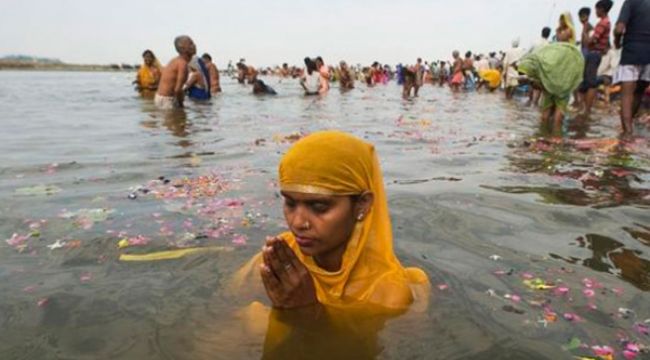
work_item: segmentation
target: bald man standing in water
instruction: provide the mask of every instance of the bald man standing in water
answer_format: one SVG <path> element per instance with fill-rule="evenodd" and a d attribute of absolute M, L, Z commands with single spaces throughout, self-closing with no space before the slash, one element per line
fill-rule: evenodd
<path fill-rule="evenodd" d="M 186 82 L 188 77 L 188 64 L 191 59 L 196 53 L 196 48 L 194 43 L 190 37 L 183 35 L 175 38 L 174 43 L 176 49 L 179 55 L 170 61 L 167 66 L 163 69 L 158 89 L 154 101 L 155 105 L 159 108 L 165 110 L 169 110 L 183 107 L 184 95 L 183 86 Z"/>

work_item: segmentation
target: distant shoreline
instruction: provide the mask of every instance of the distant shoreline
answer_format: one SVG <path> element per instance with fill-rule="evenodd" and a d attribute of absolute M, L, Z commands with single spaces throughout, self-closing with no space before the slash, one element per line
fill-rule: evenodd
<path fill-rule="evenodd" d="M 85 71 L 108 72 L 133 72 L 138 70 L 135 68 L 123 68 L 118 65 L 88 65 L 56 63 L 56 64 L 33 63 L 12 61 L 0 61 L 0 71 L 5 70 L 37 71 Z"/>

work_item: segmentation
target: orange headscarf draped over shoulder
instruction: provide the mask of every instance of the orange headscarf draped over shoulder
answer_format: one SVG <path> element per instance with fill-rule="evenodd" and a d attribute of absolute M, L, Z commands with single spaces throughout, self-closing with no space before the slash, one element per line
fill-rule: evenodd
<path fill-rule="evenodd" d="M 279 166 L 279 180 L 281 190 L 286 191 L 337 196 L 361 194 L 367 190 L 374 194 L 373 206 L 362 222 L 358 222 L 348 243 L 343 257 L 341 269 L 336 272 L 329 272 L 319 267 L 312 257 L 303 255 L 291 231 L 280 235 L 286 241 L 310 272 L 314 280 L 318 298 L 322 304 L 336 306 L 361 305 L 373 305 L 396 310 L 404 310 L 418 297 L 427 297 L 429 284 L 426 274 L 418 268 L 404 268 L 394 254 L 392 232 L 382 174 L 374 146 L 348 134 L 337 131 L 324 131 L 311 134 L 297 142 L 283 157 Z"/>

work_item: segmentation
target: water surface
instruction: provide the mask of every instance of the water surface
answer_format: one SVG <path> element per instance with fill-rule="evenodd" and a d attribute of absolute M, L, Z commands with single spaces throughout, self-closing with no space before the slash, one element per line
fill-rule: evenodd
<path fill-rule="evenodd" d="M 139 97 L 130 87 L 132 73 L 0 72 L 0 103 L 3 109 L 0 142 L 0 341 L 1 359 L 188 358 L 260 358 L 262 338 L 243 338 L 227 330 L 241 305 L 225 295 L 226 284 L 235 271 L 259 250 L 263 237 L 284 229 L 276 183 L 277 160 L 296 138 L 319 129 L 344 129 L 375 144 L 383 167 L 398 255 L 403 263 L 425 268 L 433 284 L 431 303 L 418 325 L 391 320 L 379 334 L 380 358 L 570 359 L 574 356 L 593 356 L 592 346 L 612 346 L 618 359 L 627 342 L 650 344 L 642 325 L 650 316 L 650 154 L 647 128 L 639 127 L 640 139 L 627 143 L 617 142 L 618 118 L 613 112 L 600 110 L 590 119 L 576 118 L 554 133 L 539 124 L 539 114 L 519 101 L 505 102 L 500 94 L 452 94 L 447 90 L 425 85 L 418 100 L 403 101 L 395 84 L 340 93 L 335 89 L 325 98 L 304 98 L 295 80 L 264 79 L 281 94 L 276 97 L 254 97 L 249 89 L 226 79 L 224 92 L 207 105 L 189 103 L 185 110 L 167 114 L 156 111 L 151 100 Z M 119 262 L 119 254 L 208 246 L 228 247 L 232 250 L 197 254 L 174 260 L 138 263 Z M 555 289 L 533 290 L 523 282 L 538 278 Z M 118 250 L 117 243 L 127 237 L 147 244 Z M 179 191 L 181 184 L 192 185 L 192 192 Z M 572 337 L 580 340 L 580 346 L 569 346 Z"/>

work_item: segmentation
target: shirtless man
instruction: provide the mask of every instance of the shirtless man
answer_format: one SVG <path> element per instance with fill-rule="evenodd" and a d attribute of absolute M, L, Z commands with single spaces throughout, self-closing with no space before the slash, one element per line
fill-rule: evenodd
<path fill-rule="evenodd" d="M 182 35 L 175 38 L 174 44 L 179 56 L 171 60 L 162 72 L 158 90 L 155 96 L 154 102 L 157 107 L 164 110 L 169 110 L 183 107 L 184 95 L 183 87 L 188 78 L 188 64 L 191 59 L 196 53 L 196 48 L 194 43 L 189 36 Z"/>
<path fill-rule="evenodd" d="M 415 82 L 413 87 L 414 91 L 414 96 L 418 98 L 419 88 L 423 86 L 424 69 L 421 58 L 417 58 L 416 64 L 415 67 Z"/>
<path fill-rule="evenodd" d="M 258 72 L 255 68 L 254 66 L 247 66 L 246 71 L 246 75 L 247 83 L 250 84 L 254 84 L 257 79 Z"/>
<path fill-rule="evenodd" d="M 340 61 L 340 67 L 339 71 L 340 75 L 340 87 L 341 91 L 343 91 L 350 90 L 354 88 L 354 78 L 351 73 L 350 69 L 346 63 L 345 61 Z"/>
<path fill-rule="evenodd" d="M 474 67 L 474 63 L 472 59 L 472 52 L 468 51 L 465 55 L 465 59 L 463 61 L 462 67 L 465 78 L 465 88 L 470 88 L 474 86 L 474 73 L 475 69 Z"/>
<path fill-rule="evenodd" d="M 452 77 L 450 82 L 450 86 L 453 92 L 458 92 L 461 86 L 464 82 L 463 67 L 463 60 L 461 59 L 458 51 L 453 51 L 452 55 L 454 60 L 452 67 Z"/>
<path fill-rule="evenodd" d="M 328 67 L 324 63 L 323 59 L 319 56 L 315 59 L 316 67 L 318 70 L 320 76 L 319 81 L 319 89 L 318 91 L 319 95 L 323 95 L 327 93 L 330 87 L 329 82 L 330 73 Z"/>
<path fill-rule="evenodd" d="M 220 84 L 220 79 L 219 70 L 213 62 L 211 56 L 207 53 L 202 54 L 202 58 L 208 70 L 210 79 L 210 88 L 212 95 L 214 95 L 222 91 Z"/>

